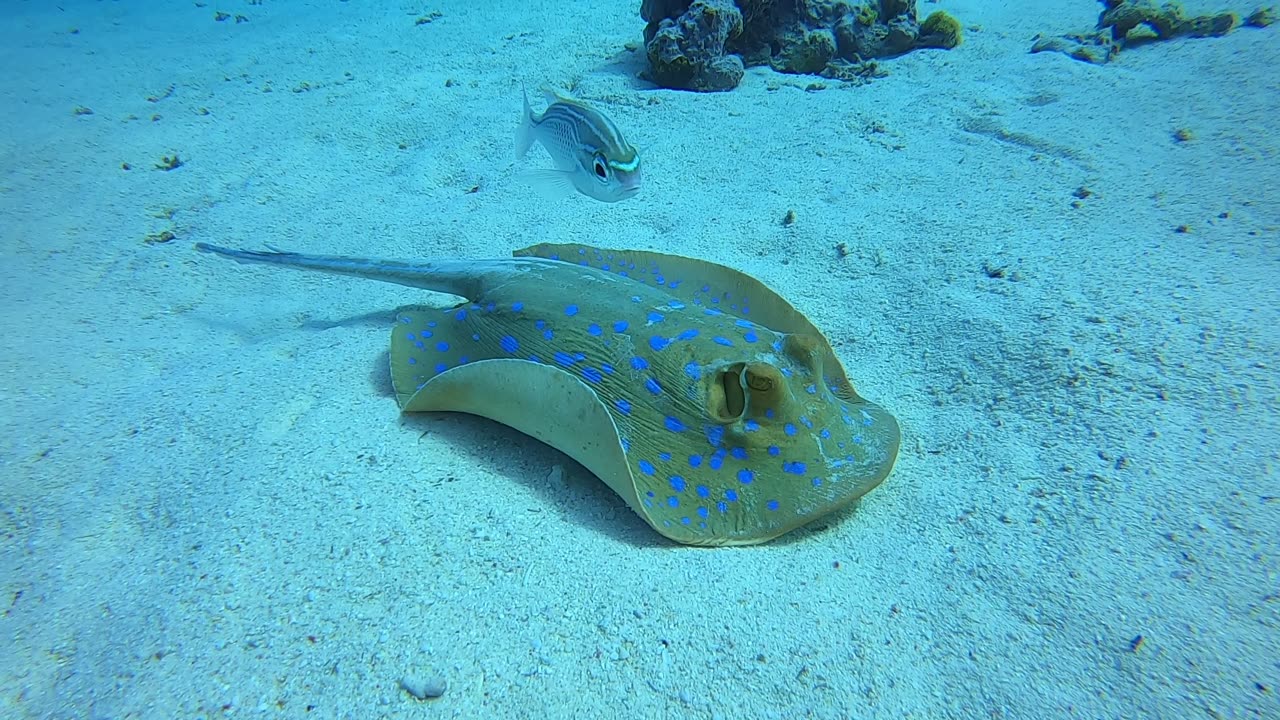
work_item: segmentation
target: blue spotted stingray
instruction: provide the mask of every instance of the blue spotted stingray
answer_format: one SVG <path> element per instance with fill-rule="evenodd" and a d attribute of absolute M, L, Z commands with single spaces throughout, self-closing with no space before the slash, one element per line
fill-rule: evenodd
<path fill-rule="evenodd" d="M 372 279 L 461 296 L 465 301 L 451 308 L 416 306 L 401 311 L 391 339 L 390 376 L 401 411 L 459 411 L 487 417 L 524 432 L 566 453 L 603 480 L 660 534 L 679 543 L 706 546 L 745 545 L 764 542 L 852 503 L 882 482 L 893 466 L 899 444 L 898 424 L 888 411 L 856 394 L 828 341 L 788 302 L 754 278 L 715 263 L 658 253 L 543 244 L 517 251 L 514 258 L 485 260 L 394 261 L 237 250 L 200 244 L 196 248 L 247 263 L 264 263 Z"/>

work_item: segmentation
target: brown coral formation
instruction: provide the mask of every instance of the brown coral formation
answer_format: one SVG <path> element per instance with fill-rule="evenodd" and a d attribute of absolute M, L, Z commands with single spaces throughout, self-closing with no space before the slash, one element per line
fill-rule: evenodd
<path fill-rule="evenodd" d="M 920 48 L 953 48 L 962 42 L 960 23 L 942 11 L 919 21 L 915 0 L 785 0 L 642 0 L 641 15 L 646 22 L 645 43 L 651 80 L 665 87 L 703 91 L 729 90 L 737 86 L 746 66 L 769 65 L 780 72 L 815 74 L 856 81 L 876 74 L 874 60 L 898 55 Z"/>
<path fill-rule="evenodd" d="M 1179 2 L 1168 2 L 1158 6 L 1153 0 L 1101 0 L 1104 7 L 1095 30 L 1091 32 L 1056 36 L 1036 36 L 1031 52 L 1061 52 L 1079 60 L 1099 64 L 1108 62 L 1121 50 L 1147 43 L 1181 37 L 1213 37 L 1225 35 L 1239 25 L 1240 19 L 1236 12 L 1228 11 L 1190 17 Z M 1245 24 L 1261 27 L 1269 25 L 1275 12 L 1265 7 L 1249 15 Z"/>

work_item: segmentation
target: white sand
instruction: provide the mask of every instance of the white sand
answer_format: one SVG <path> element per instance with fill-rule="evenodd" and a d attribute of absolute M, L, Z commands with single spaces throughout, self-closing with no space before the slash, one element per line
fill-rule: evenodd
<path fill-rule="evenodd" d="M 751 69 L 739 90 L 711 96 L 654 89 L 641 81 L 639 2 L 221 2 L 249 23 L 213 22 L 213 8 L 175 2 L 9 2 L 0 12 L 0 234 L 0 473 L 0 715 L 9 718 L 337 717 L 572 718 L 1280 718 L 1280 491 L 1277 487 L 1280 248 L 1280 37 L 1276 28 L 1142 47 L 1103 68 L 1028 50 L 1032 35 L 1088 29 L 1097 3 L 949 1 L 939 4 L 972 26 L 959 50 L 919 52 L 884 63 L 891 75 L 868 86 L 802 90 L 815 79 Z M 905 440 L 895 473 L 856 510 L 763 547 L 708 551 L 665 544 L 601 483 L 548 447 L 495 424 L 466 416 L 398 417 L 383 368 L 390 317 L 423 294 L 394 286 L 237 265 L 191 251 L 194 242 L 392 257 L 495 257 L 540 240 L 675 251 L 739 266 L 779 289 L 829 334 L 859 390 L 899 416 Z M 570 83 L 609 112 L 644 152 L 647 186 L 636 199 L 610 206 L 579 197 L 552 204 L 511 178 L 511 148 L 521 83 Z M 448 680 L 443 698 L 421 702 L 398 687 L 405 675 Z M 152 165 L 176 151 L 186 165 L 168 173 Z M 178 239 L 151 246 L 142 239 L 169 227 Z M 568 467 L 566 482 L 547 482 L 554 465 Z"/>

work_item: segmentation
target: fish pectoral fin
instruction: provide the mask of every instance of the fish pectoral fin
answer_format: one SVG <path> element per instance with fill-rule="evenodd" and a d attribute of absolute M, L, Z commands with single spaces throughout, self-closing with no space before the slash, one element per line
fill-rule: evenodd
<path fill-rule="evenodd" d="M 573 172 L 548 169 L 546 170 L 528 170 L 520 172 L 518 177 L 545 197 L 552 199 L 560 199 L 573 195 L 576 191 L 573 181 Z"/>

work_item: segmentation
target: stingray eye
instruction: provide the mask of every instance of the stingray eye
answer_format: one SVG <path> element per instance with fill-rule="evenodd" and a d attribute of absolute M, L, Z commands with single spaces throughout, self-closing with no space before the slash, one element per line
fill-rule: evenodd
<path fill-rule="evenodd" d="M 773 389 L 774 383 L 772 378 L 756 374 L 749 371 L 744 372 L 747 387 L 759 392 L 766 392 Z"/>
<path fill-rule="evenodd" d="M 716 421 L 723 424 L 732 423 L 742 418 L 747 409 L 747 395 L 744 384 L 746 372 L 744 364 L 737 364 L 721 369 L 714 377 L 714 381 L 710 384 L 707 408 L 708 414 Z"/>
<path fill-rule="evenodd" d="M 593 163 L 595 175 L 601 179 L 607 179 L 608 174 L 607 167 L 602 156 L 596 155 Z"/>

